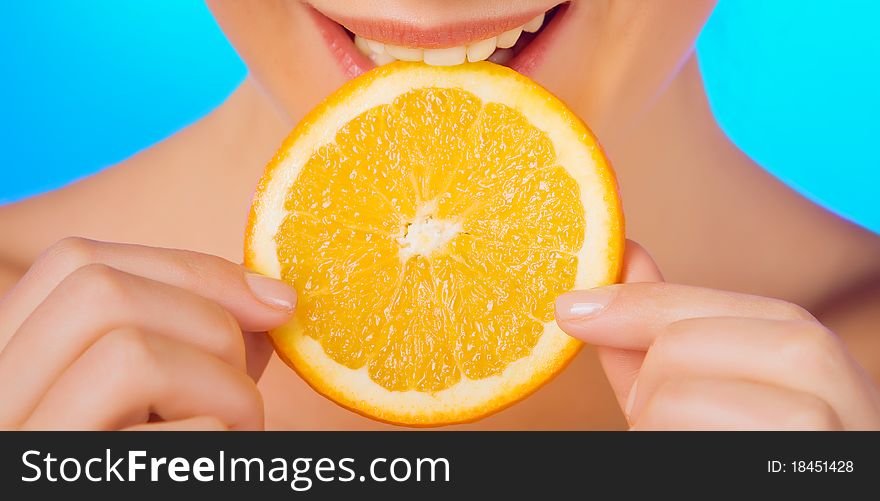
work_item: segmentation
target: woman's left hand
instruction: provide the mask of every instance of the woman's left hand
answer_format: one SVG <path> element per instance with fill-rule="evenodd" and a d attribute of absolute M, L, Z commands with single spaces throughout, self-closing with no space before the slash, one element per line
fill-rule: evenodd
<path fill-rule="evenodd" d="M 681 429 L 736 430 L 744 429 L 880 430 L 880 393 L 846 349 L 842 341 L 803 308 L 781 300 L 665 283 L 650 256 L 638 245 L 628 241 L 623 284 L 564 294 L 557 302 L 557 322 L 568 334 L 599 347 L 600 360 L 632 429 Z"/>

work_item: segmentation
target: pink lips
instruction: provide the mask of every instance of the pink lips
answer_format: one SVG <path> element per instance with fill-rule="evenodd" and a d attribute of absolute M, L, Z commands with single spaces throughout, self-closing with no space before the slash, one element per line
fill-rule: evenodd
<path fill-rule="evenodd" d="M 310 7 L 308 11 L 320 32 L 333 56 L 337 61 L 344 74 L 349 78 L 353 78 L 375 67 L 374 63 L 356 48 L 343 27 L 326 17 L 316 10 Z"/>
<path fill-rule="evenodd" d="M 378 19 L 357 19 L 340 16 L 329 16 L 337 23 L 365 38 L 391 44 L 424 48 L 442 48 L 456 46 L 496 36 L 508 30 L 524 24 L 544 11 L 534 11 L 505 18 L 488 19 L 481 21 L 471 21 L 427 27 L 418 26 L 413 23 Z"/>
<path fill-rule="evenodd" d="M 427 28 L 389 20 L 350 19 L 336 16 L 332 19 L 313 8 L 309 8 L 310 15 L 346 77 L 353 78 L 373 68 L 375 64 L 355 47 L 346 29 L 370 39 L 397 45 L 428 48 L 450 47 L 491 37 L 525 23 L 541 12 L 531 12 L 508 17 L 461 23 Z M 552 42 L 569 4 L 562 4 L 553 19 L 506 65 L 524 74 L 528 74 L 537 67 Z"/>

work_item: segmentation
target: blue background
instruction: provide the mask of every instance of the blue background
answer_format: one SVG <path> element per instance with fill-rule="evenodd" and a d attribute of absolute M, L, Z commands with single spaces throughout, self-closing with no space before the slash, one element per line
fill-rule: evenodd
<path fill-rule="evenodd" d="M 0 6 L 0 145 L 0 204 L 58 187 L 117 162 L 175 132 L 217 106 L 244 77 L 246 71 L 200 0 L 47 0 L 35 2 L 9 1 Z M 721 0 L 698 43 L 698 50 L 713 108 L 727 134 L 756 161 L 813 200 L 876 231 L 880 231 L 878 128 L 875 117 L 880 113 L 880 37 L 873 34 L 880 18 L 880 1 Z"/>

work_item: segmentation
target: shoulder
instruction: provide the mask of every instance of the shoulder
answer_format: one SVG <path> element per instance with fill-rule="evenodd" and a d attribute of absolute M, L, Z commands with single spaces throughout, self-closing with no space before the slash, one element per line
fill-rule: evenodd
<path fill-rule="evenodd" d="M 790 259 L 797 263 L 805 276 L 812 276 L 821 287 L 814 289 L 817 296 L 809 298 L 808 306 L 818 309 L 838 297 L 849 294 L 854 288 L 865 292 L 866 288 L 875 290 L 880 294 L 880 235 L 842 218 L 825 209 L 808 202 L 810 206 L 803 209 L 799 216 L 790 220 L 800 228 L 793 230 L 790 253 Z M 795 280 L 806 289 L 809 284 L 801 280 Z"/>
<path fill-rule="evenodd" d="M 830 267 L 836 278 L 823 296 L 807 307 L 817 318 L 845 341 L 852 354 L 876 383 L 880 384 L 880 322 L 880 236 L 847 224 L 839 240 L 831 247 L 835 255 L 835 265 Z"/>
<path fill-rule="evenodd" d="M 854 287 L 862 287 L 866 280 L 880 283 L 880 236 L 835 214 L 831 211 L 816 204 L 774 179 L 764 184 L 768 189 L 757 203 L 757 210 L 752 224 L 761 230 L 748 245 L 750 257 L 764 273 L 764 278 L 756 277 L 758 283 L 765 281 L 778 283 L 779 296 L 796 302 L 812 310 L 819 308 L 831 299 Z"/>

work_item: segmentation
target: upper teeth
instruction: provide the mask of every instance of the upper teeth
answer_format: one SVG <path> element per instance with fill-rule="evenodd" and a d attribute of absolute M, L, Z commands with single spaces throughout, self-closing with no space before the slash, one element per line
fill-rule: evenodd
<path fill-rule="evenodd" d="M 413 47 L 406 47 L 387 44 L 364 38 L 358 35 L 355 36 L 355 46 L 378 65 L 383 65 L 397 60 L 412 61 L 423 61 L 428 65 L 447 66 L 462 64 L 466 60 L 472 62 L 486 60 L 498 49 L 508 49 L 515 45 L 523 32 L 533 33 L 540 30 L 546 16 L 542 13 L 523 25 L 507 31 L 495 37 L 477 41 L 466 45 L 435 49 L 424 49 Z"/>
<path fill-rule="evenodd" d="M 517 27 L 500 34 L 497 38 L 497 47 L 502 48 L 510 48 L 514 46 L 523 32 L 523 27 Z"/>

